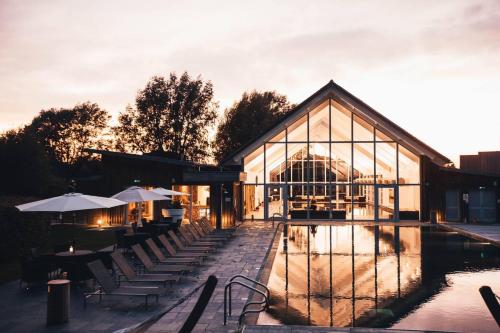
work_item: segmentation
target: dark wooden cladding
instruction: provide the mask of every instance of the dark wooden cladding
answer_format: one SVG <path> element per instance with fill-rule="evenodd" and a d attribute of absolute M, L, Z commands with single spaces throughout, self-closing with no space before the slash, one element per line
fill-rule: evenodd
<path fill-rule="evenodd" d="M 436 211 L 439 219 L 444 219 L 446 206 L 445 197 L 447 191 L 452 190 L 457 190 L 461 198 L 463 193 L 468 193 L 473 190 L 488 190 L 496 192 L 496 199 L 500 198 L 500 176 L 490 175 L 470 172 L 459 169 L 441 167 L 435 164 L 426 157 L 422 155 L 421 160 L 421 201 L 422 221 L 429 221 L 431 211 Z M 500 221 L 500 202 L 497 200 L 496 215 L 497 215 L 496 222 Z"/>
<path fill-rule="evenodd" d="M 500 151 L 496 151 L 492 152 L 480 152 L 476 155 L 460 155 L 460 169 L 466 171 L 481 173 L 484 173 L 500 175 Z"/>

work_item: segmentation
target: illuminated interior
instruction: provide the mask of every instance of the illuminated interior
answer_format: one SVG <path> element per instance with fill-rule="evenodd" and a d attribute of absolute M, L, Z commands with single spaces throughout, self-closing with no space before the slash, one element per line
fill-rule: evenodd
<path fill-rule="evenodd" d="M 267 219 L 276 214 L 284 215 L 290 219 L 331 219 L 380 220 L 419 219 L 420 207 L 420 184 L 419 157 L 389 134 L 375 126 L 358 111 L 351 111 L 333 99 L 327 99 L 289 125 L 286 129 L 255 150 L 244 158 L 244 170 L 247 174 L 244 191 L 244 218 Z"/>

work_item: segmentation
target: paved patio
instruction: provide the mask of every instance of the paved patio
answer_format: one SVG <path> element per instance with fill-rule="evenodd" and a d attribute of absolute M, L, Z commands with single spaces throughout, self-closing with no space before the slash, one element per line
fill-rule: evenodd
<path fill-rule="evenodd" d="M 252 278 L 256 277 L 263 262 L 274 234 L 271 224 L 264 222 L 246 222 L 239 227 L 233 239 L 227 243 L 193 272 L 185 277 L 181 282 L 175 285 L 167 295 L 161 297 L 158 305 L 152 305 L 146 310 L 140 298 L 104 298 L 103 303 L 98 303 L 96 298 L 89 300 L 88 306 L 84 310 L 82 293 L 86 286 L 72 287 L 71 294 L 70 321 L 66 324 L 46 327 L 46 302 L 47 294 L 45 285 L 35 288 L 28 293 L 21 289 L 17 281 L 0 286 L 0 332 L 110 332 L 137 324 L 169 307 L 204 281 L 211 274 L 215 275 L 219 281 L 213 296 L 203 315 L 195 329 L 196 332 L 220 332 L 234 330 L 236 325 L 223 326 L 223 291 L 227 279 L 236 274 L 243 274 Z M 155 324 L 149 328 L 148 332 L 174 332 L 184 321 L 193 307 L 200 292 L 198 292 L 188 300 L 168 313 Z M 233 308 L 238 314 L 248 297 L 248 291 L 235 287 L 233 291 Z"/>

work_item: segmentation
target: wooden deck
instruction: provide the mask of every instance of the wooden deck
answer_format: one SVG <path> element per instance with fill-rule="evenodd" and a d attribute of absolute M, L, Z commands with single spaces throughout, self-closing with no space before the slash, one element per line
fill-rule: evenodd
<path fill-rule="evenodd" d="M 450 231 L 454 231 L 466 236 L 482 242 L 487 242 L 500 247 L 500 224 L 488 225 L 469 224 L 457 223 L 440 223 L 439 225 L 445 229 Z"/>

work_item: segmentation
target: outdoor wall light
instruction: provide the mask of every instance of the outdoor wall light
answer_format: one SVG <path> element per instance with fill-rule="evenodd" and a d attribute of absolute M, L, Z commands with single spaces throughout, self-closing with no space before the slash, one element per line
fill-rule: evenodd
<path fill-rule="evenodd" d="M 74 247 L 71 245 L 70 244 L 69 251 L 72 255 L 74 252 Z"/>
<path fill-rule="evenodd" d="M 102 221 L 103 220 L 99 219 L 97 221 L 98 226 L 101 227 L 102 225 Z"/>

